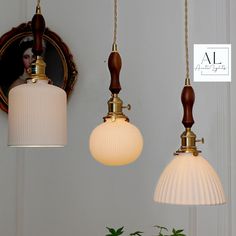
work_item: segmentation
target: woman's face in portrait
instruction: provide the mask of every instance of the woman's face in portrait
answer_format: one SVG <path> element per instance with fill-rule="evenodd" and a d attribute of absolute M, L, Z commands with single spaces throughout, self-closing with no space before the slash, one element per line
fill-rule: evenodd
<path fill-rule="evenodd" d="M 24 68 L 27 70 L 30 66 L 33 60 L 34 60 L 34 56 L 32 50 L 32 48 L 28 48 L 23 54 L 23 60 Z"/>

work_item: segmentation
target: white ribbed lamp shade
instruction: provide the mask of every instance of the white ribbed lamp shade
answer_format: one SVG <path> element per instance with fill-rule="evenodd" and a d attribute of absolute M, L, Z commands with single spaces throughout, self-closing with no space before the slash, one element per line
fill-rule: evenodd
<path fill-rule="evenodd" d="M 48 81 L 39 80 L 35 83 L 32 83 L 29 79 L 28 83 L 17 86 L 10 90 L 9 95 L 8 133 L 8 146 L 31 147 L 59 147 L 64 146 L 67 142 L 67 100 L 65 91 L 58 87 L 48 84 Z"/>
<path fill-rule="evenodd" d="M 95 128 L 91 133 L 89 147 L 90 145 L 90 151 L 95 160 L 105 165 L 116 166 L 125 165 L 135 161 L 141 153 L 143 146 L 143 139 L 141 133 L 138 128 L 123 119 L 118 118 L 114 121 L 111 121 L 111 119 L 107 119 L 107 121 Z"/>
<path fill-rule="evenodd" d="M 201 156 L 194 156 L 191 154 L 181 154 L 174 157 L 174 158 L 167 166 L 164 170 L 159 179 L 155 192 L 154 196 L 154 200 L 160 203 L 176 204 L 185 205 L 212 205 L 223 204 L 226 202 L 224 193 L 222 185 L 220 180 L 217 174 L 208 161 Z"/>

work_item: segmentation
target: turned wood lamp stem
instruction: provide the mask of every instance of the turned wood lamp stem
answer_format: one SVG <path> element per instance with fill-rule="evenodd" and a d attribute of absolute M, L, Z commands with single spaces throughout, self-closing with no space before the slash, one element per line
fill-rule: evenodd
<path fill-rule="evenodd" d="M 192 86 L 185 86 L 182 91 L 181 98 L 181 99 L 183 106 L 183 113 L 184 111 L 182 122 L 185 128 L 191 128 L 194 123 L 193 113 L 192 112 L 195 99 L 195 95 Z"/>
<path fill-rule="evenodd" d="M 38 6 L 37 6 L 36 10 L 36 14 L 33 16 L 31 25 L 32 29 L 33 36 L 34 38 L 34 42 L 32 50 L 35 56 L 41 56 L 43 52 L 43 36 L 45 29 L 45 22 L 44 18 L 40 12 Z"/>
<path fill-rule="evenodd" d="M 120 72 L 122 64 L 121 58 L 119 53 L 116 51 L 115 51 L 111 53 L 108 60 L 108 65 L 111 77 L 111 80 L 109 90 L 110 90 L 112 94 L 119 94 L 121 87 L 119 79 Z"/>

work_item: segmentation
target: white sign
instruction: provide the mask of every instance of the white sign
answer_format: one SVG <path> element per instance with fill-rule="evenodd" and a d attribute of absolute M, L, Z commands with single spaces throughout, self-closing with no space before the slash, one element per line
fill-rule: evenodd
<path fill-rule="evenodd" d="M 194 81 L 199 82 L 231 82 L 231 44 L 194 44 Z"/>

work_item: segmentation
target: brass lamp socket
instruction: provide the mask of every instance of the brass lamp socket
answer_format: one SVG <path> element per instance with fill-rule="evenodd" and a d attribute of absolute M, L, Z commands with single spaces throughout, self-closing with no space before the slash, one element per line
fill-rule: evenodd
<path fill-rule="evenodd" d="M 191 128 L 186 128 L 186 130 L 182 133 L 181 138 L 181 146 L 179 150 L 177 150 L 175 154 L 177 155 L 181 153 L 193 153 L 194 156 L 198 156 L 197 155 L 202 152 L 201 151 L 197 149 L 196 143 L 199 142 L 200 142 L 204 143 L 204 139 L 198 140 L 196 140 L 196 135 L 191 130 Z"/>
<path fill-rule="evenodd" d="M 36 61 L 32 62 L 29 72 L 29 73 L 31 76 L 32 81 L 35 82 L 38 80 L 48 80 L 48 79 L 45 73 L 46 65 L 46 64 L 43 59 L 42 57 L 38 56 L 37 57 Z"/>
<path fill-rule="evenodd" d="M 129 111 L 131 107 L 130 105 L 124 106 L 123 105 L 123 101 L 119 98 L 117 94 L 112 94 L 112 96 L 107 103 L 108 105 L 108 112 L 107 116 L 103 117 L 104 121 L 107 119 L 112 118 L 110 119 L 122 118 L 129 122 L 129 118 L 128 117 L 124 115 L 123 110 L 125 108 L 127 108 Z"/>

